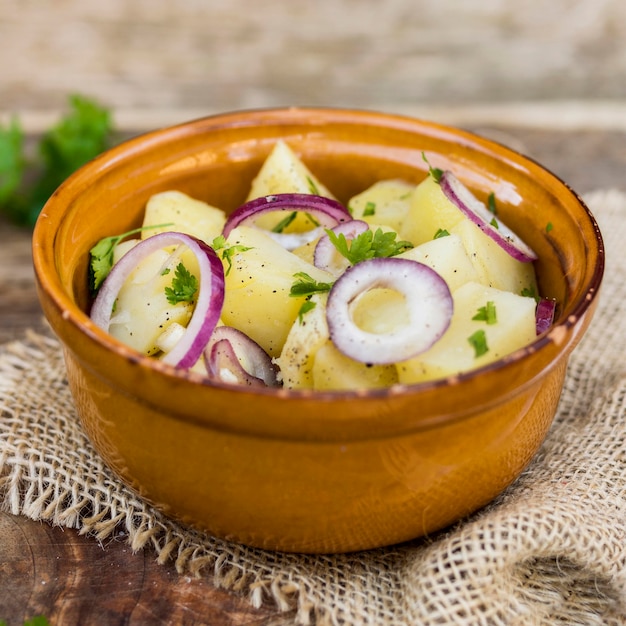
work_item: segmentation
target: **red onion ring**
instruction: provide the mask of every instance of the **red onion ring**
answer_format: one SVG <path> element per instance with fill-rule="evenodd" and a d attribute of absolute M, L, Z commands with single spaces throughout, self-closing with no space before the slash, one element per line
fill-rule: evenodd
<path fill-rule="evenodd" d="M 536 312 L 536 334 L 539 335 L 550 329 L 554 321 L 556 306 L 556 301 L 549 299 L 542 299 L 537 303 Z"/>
<path fill-rule="evenodd" d="M 255 219 L 264 213 L 276 211 L 304 211 L 316 217 L 323 226 L 332 227 L 339 223 L 348 221 L 352 219 L 346 207 L 334 199 L 313 194 L 286 193 L 265 196 L 252 200 L 240 206 L 229 216 L 223 228 L 222 235 L 227 238 L 234 228 L 250 220 Z"/>
<path fill-rule="evenodd" d="M 467 217 L 511 256 L 521 262 L 530 262 L 537 260 L 538 256 L 521 238 L 498 219 L 494 215 L 451 171 L 444 171 L 439 182 L 444 195 Z M 491 224 L 495 219 L 497 226 Z"/>
<path fill-rule="evenodd" d="M 453 311 L 453 300 L 448 286 L 443 278 L 431 268 L 415 261 L 393 257 L 389 258 L 375 258 L 358 263 L 345 271 L 334 284 L 329 294 L 327 304 L 327 319 L 331 340 L 342 353 L 357 361 L 375 364 L 388 364 L 412 358 L 430 348 L 443 334 L 449 326 Z M 408 324 L 389 333 L 377 334 L 364 331 L 355 324 L 350 313 L 350 305 L 360 294 L 377 287 L 384 287 L 396 290 L 405 297 L 410 320 Z"/>
<path fill-rule="evenodd" d="M 274 387 L 279 386 L 277 375 L 277 367 L 272 363 L 271 359 L 261 346 L 240 330 L 227 326 L 217 326 L 214 331 L 204 351 L 204 360 L 207 371 L 210 378 L 227 382 L 234 382 L 250 386 L 265 386 Z"/>
<path fill-rule="evenodd" d="M 113 267 L 101 287 L 91 309 L 91 319 L 99 327 L 108 332 L 115 301 L 124 283 L 142 260 L 155 251 L 175 245 L 183 245 L 189 248 L 197 259 L 200 271 L 198 299 L 191 318 L 183 335 L 172 350 L 165 355 L 162 360 L 175 366 L 187 369 L 194 365 L 201 355 L 219 320 L 224 299 L 224 274 L 222 262 L 212 248 L 205 243 L 192 236 L 175 232 L 164 232 L 152 236 L 142 241 L 129 250 Z"/>
<path fill-rule="evenodd" d="M 315 266 L 321 269 L 334 273 L 345 270 L 345 266 L 340 268 L 335 267 L 332 262 L 337 250 L 326 233 L 319 240 L 315 247 L 313 261 Z M 335 234 L 343 234 L 346 238 L 351 239 L 368 230 L 369 226 L 367 222 L 355 219 L 340 224 L 331 229 Z"/>

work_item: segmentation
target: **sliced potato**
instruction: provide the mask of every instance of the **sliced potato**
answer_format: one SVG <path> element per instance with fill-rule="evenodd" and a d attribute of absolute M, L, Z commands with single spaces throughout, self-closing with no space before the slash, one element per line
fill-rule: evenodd
<path fill-rule="evenodd" d="M 446 282 L 452 292 L 465 283 L 478 280 L 478 274 L 471 260 L 468 255 L 461 239 L 458 235 L 452 234 L 451 235 L 437 238 L 424 243 L 398 255 L 398 258 L 407 258 L 424 264 L 435 270 Z"/>
<path fill-rule="evenodd" d="M 310 300 L 314 307 L 293 323 L 279 357 L 274 360 L 280 369 L 283 386 L 292 389 L 313 388 L 313 365 L 317 351 L 329 338 L 329 333 L 326 321 L 326 308 L 327 293 L 319 293 L 313 295 Z"/>
<path fill-rule="evenodd" d="M 456 374 L 470 370 L 496 360 L 526 345 L 535 339 L 535 300 L 470 281 L 454 292 L 454 313 L 450 326 L 442 338 L 427 351 L 416 357 L 396 364 L 399 381 L 408 384 Z M 495 311 L 496 322 L 491 324 L 486 322 L 472 319 L 482 307 L 487 307 L 490 301 Z M 487 350 L 484 354 L 478 356 L 475 348 L 469 338 L 473 337 L 478 342 L 477 332 L 484 333 Z"/>
<path fill-rule="evenodd" d="M 318 195 L 334 198 L 332 194 L 313 174 L 290 147 L 284 141 L 278 140 L 252 183 L 247 199 L 248 201 L 257 198 L 269 195 L 283 193 L 302 193 L 307 194 L 314 193 Z M 286 217 L 284 213 L 268 214 L 259 217 L 255 222 L 258 227 L 271 230 Z M 295 220 L 283 232 L 300 232 L 309 230 L 314 226 L 310 219 L 303 213 L 299 213 Z"/>
<path fill-rule="evenodd" d="M 313 365 L 313 385 L 316 390 L 342 390 L 376 388 L 391 386 L 399 381 L 395 365 L 375 365 L 358 362 L 344 355 L 328 340 L 317 350 Z"/>
<path fill-rule="evenodd" d="M 224 324 L 232 326 L 247 334 L 258 343 L 274 358 L 279 355 L 301 307 L 305 297 L 291 297 L 289 293 L 297 273 L 304 272 L 317 281 L 328 282 L 332 280 L 332 276 L 288 251 L 261 230 L 253 227 L 240 226 L 232 231 L 228 239 L 229 244 L 250 248 L 233 256 L 231 269 L 225 264 L 225 274 L 226 292 L 222 316 Z"/>
<path fill-rule="evenodd" d="M 171 305 L 166 298 L 165 288 L 171 286 L 176 267 L 180 261 L 194 276 L 198 277 L 199 271 L 196 258 L 190 251 L 182 252 L 178 249 L 173 252 L 166 250 L 160 250 L 148 256 L 140 263 L 119 292 L 109 330 L 111 335 L 144 354 L 153 355 L 159 352 L 158 342 L 163 332 L 174 322 L 186 327 L 193 312 L 195 302 L 182 302 Z"/>
<path fill-rule="evenodd" d="M 384 225 L 395 231 L 400 229 L 410 208 L 412 196 L 417 186 L 406 181 L 396 179 L 379 181 L 364 191 L 350 199 L 348 206 L 354 219 L 359 219 L 374 225 Z"/>
<path fill-rule="evenodd" d="M 350 305 L 350 315 L 355 325 L 363 331 L 373 334 L 385 334 L 393 332 L 397 328 L 405 326 L 411 322 L 404 295 L 393 289 L 382 287 L 374 287 L 360 294 Z"/>
<path fill-rule="evenodd" d="M 510 255 L 499 245 L 468 219 L 464 219 L 451 229 L 451 233 L 455 234 L 460 237 L 477 274 L 477 280 L 485 285 L 517 294 L 537 294 L 537 282 L 533 263 L 520 262 Z"/>
<path fill-rule="evenodd" d="M 210 244 L 214 238 L 221 234 L 226 218 L 225 212 L 202 201 L 194 199 L 179 191 L 166 191 L 151 196 L 146 206 L 143 227 L 151 227 L 142 231 L 140 235 L 143 239 L 164 231 L 174 231 L 192 235 Z M 161 228 L 151 228 L 161 224 L 170 224 Z"/>
<path fill-rule="evenodd" d="M 445 230 L 450 231 L 457 223 L 466 218 L 460 210 L 445 196 L 439 184 L 429 174 L 423 181 L 418 184 L 412 196 L 410 208 L 399 230 L 401 237 L 412 242 L 414 246 L 433 240 L 439 230 Z"/>

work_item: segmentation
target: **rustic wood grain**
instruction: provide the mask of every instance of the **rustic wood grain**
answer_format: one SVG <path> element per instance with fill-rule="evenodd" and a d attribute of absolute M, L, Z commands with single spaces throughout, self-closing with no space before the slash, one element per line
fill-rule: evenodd
<path fill-rule="evenodd" d="M 171 567 L 157 564 L 150 550 L 133 555 L 122 537 L 101 546 L 94 538 L 81 536 L 75 532 L 0 512 L 0 617 L 11 626 L 43 614 L 51 624 L 152 626 L 160 624 L 205 624 L 231 626 L 269 626 L 278 615 L 275 609 L 253 609 L 245 599 L 214 587 L 207 580 L 178 575 Z M 284 624 L 291 614 L 281 614 Z"/>
<path fill-rule="evenodd" d="M 30 231 L 12 225 L 5 219 L 0 217 L 0 342 L 5 342 L 22 335 L 26 328 L 43 329 L 45 325 L 36 296 L 34 284 L 34 275 L 31 262 Z"/>
<path fill-rule="evenodd" d="M 177 574 L 171 565 L 159 565 L 150 549 L 133 555 L 121 537 L 102 546 L 93 538 L 79 536 L 76 532 L 0 512 L 0 617 L 11 626 L 21 626 L 24 619 L 43 613 L 54 624 L 112 625 L 209 624 L 216 626 L 276 626 L 293 623 L 294 613 L 281 614 L 273 605 L 254 610 L 245 599 L 214 587 L 209 579 L 193 579 Z M 559 132 L 537 129 L 483 127 L 475 129 L 536 159 L 567 181 L 581 194 L 594 189 L 612 187 L 626 189 L 626 133 L 614 131 Z M 43 330 L 45 326 L 35 292 L 30 249 L 30 231 L 16 227 L 0 217 L 0 342 L 20 337 L 27 327 Z"/>
<path fill-rule="evenodd" d="M 384 7 L 359 0 L 318 0 L 314 2 L 265 0 L 262 5 L 244 0 L 215 1 L 75 0 L 3 0 L 0 4 L 0 77 L 1 109 L 12 111 L 61 107 L 69 92 L 80 91 L 102 100 L 115 108 L 194 108 L 227 109 L 299 104 L 386 107 L 390 104 L 491 102 L 558 99 L 617 99 L 626 97 L 624 38 L 626 34 L 626 4 L 621 0 L 526 0 L 522 3 L 487 0 L 468 2 L 461 0 L 385 0 Z"/>

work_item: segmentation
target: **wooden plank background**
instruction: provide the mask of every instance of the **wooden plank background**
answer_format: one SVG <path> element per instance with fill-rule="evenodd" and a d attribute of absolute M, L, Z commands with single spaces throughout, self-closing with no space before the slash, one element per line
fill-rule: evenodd
<path fill-rule="evenodd" d="M 150 121 L 155 112 L 175 112 L 179 117 L 208 111 L 297 104 L 345 106 L 382 109 L 428 107 L 428 113 L 461 105 L 582 100 L 612 104 L 626 98 L 626 4 L 621 0 L 437 0 L 386 0 L 380 3 L 369 0 L 184 0 L 178 3 L 167 0 L 0 0 L 0 112 L 38 113 L 63 108 L 68 92 L 79 91 L 97 98 L 118 111 L 138 111 Z M 614 109 L 601 108 L 597 116 L 614 115 Z"/>

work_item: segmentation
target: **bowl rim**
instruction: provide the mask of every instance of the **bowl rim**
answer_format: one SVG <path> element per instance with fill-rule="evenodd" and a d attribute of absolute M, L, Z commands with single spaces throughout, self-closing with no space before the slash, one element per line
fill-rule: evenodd
<path fill-rule="evenodd" d="M 145 132 L 123 141 L 99 155 L 78 170 L 62 183 L 44 206 L 33 231 L 32 253 L 37 285 L 52 301 L 64 320 L 105 349 L 166 376 L 190 381 L 208 387 L 296 401 L 300 399 L 327 401 L 367 397 L 381 399 L 401 395 L 414 395 L 423 392 L 467 383 L 490 372 L 509 368 L 531 354 L 562 343 L 596 300 L 605 270 L 605 255 L 603 239 L 597 221 L 582 198 L 565 181 L 534 159 L 496 140 L 486 138 L 477 133 L 437 122 L 401 114 L 354 108 L 306 106 L 289 106 L 238 110 L 216 113 Z M 485 149 L 496 147 L 514 160 L 525 162 L 542 171 L 567 190 L 582 209 L 593 230 L 596 244 L 597 260 L 584 294 L 572 303 L 567 315 L 545 333 L 526 346 L 495 361 L 466 372 L 423 382 L 372 389 L 326 390 L 271 388 L 256 388 L 210 380 L 194 372 L 182 371 L 157 359 L 136 352 L 93 324 L 88 315 L 66 293 L 57 272 L 53 274 L 46 270 L 44 258 L 46 248 L 52 255 L 53 241 L 46 242 L 51 227 L 48 209 L 58 198 L 71 193 L 67 190 L 82 177 L 106 171 L 120 161 L 134 158 L 136 152 L 142 152 L 153 144 L 166 143 L 182 130 L 192 132 L 206 125 L 232 125 L 237 119 L 240 126 L 253 126 L 259 115 L 279 123 L 281 117 L 289 116 L 298 123 L 311 116 L 338 117 L 353 124 L 355 117 L 361 124 L 369 122 L 390 127 L 419 126 L 421 131 L 445 133 L 456 140 L 465 139 Z M 59 227 L 64 216 L 60 214 L 56 217 Z"/>

